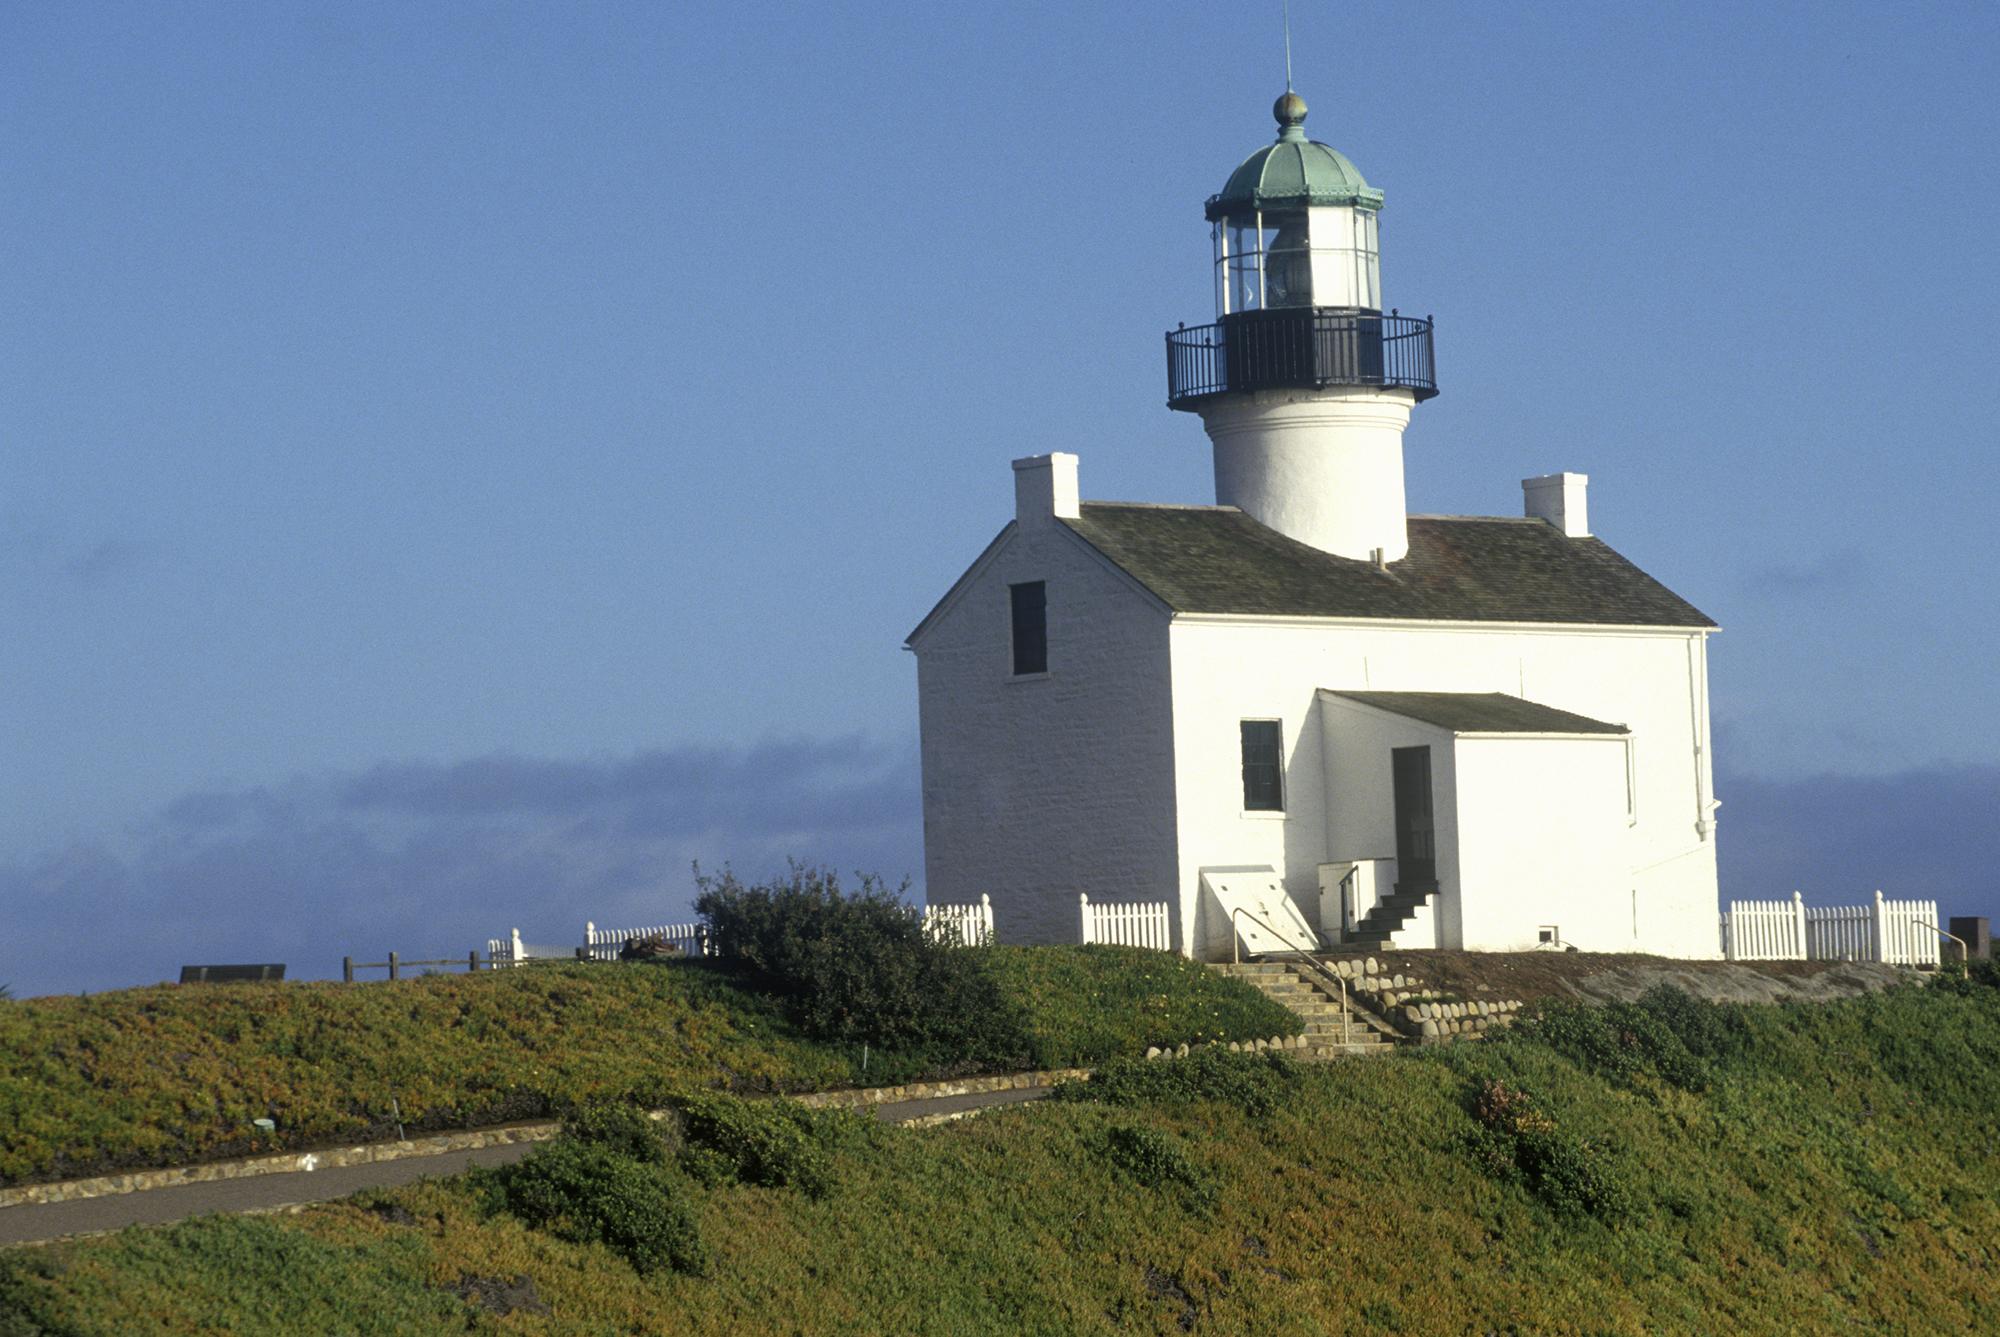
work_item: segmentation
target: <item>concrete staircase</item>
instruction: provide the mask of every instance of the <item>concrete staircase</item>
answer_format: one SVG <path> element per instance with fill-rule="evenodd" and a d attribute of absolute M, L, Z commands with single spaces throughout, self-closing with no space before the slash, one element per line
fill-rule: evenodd
<path fill-rule="evenodd" d="M 1307 1046 L 1329 1055 L 1340 1052 L 1381 1053 L 1400 1043 L 1430 1044 L 1460 1038 L 1478 1038 L 1493 1029 L 1512 1024 L 1522 1005 L 1518 1000 L 1472 1000 L 1437 995 L 1419 978 L 1381 969 L 1374 958 L 1346 957 L 1349 946 L 1344 943 L 1337 954 L 1315 957 L 1319 970 L 1285 959 L 1214 965 L 1219 972 L 1246 980 L 1305 1019 Z M 1346 982 L 1352 1044 L 1342 1046 L 1340 990 L 1325 978 L 1329 973 Z"/>
<path fill-rule="evenodd" d="M 1342 953 L 1383 951 L 1389 949 L 1394 934 L 1406 926 L 1431 896 L 1431 890 L 1405 891 L 1399 888 L 1375 904 L 1342 941 L 1338 949 Z"/>
<path fill-rule="evenodd" d="M 1216 971 L 1248 982 L 1301 1017 L 1305 1024 L 1306 1057 L 1330 1057 L 1341 1054 L 1383 1055 L 1406 1038 L 1393 1027 L 1351 1002 L 1345 1014 L 1348 1022 L 1343 1040 L 1343 1013 L 1337 987 L 1315 978 L 1315 971 L 1283 960 L 1216 964 Z"/>

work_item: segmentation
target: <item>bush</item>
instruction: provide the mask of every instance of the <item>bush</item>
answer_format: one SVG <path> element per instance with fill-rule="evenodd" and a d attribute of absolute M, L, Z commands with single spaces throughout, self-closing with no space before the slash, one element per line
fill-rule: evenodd
<path fill-rule="evenodd" d="M 1474 1142 L 1475 1153 L 1486 1169 L 1502 1179 L 1517 1178 L 1556 1212 L 1615 1222 L 1632 1215 L 1636 1206 L 1630 1190 L 1605 1166 L 1601 1149 L 1560 1129 L 1527 1092 L 1488 1080 L 1474 1094 L 1471 1111 L 1482 1127 Z"/>
<path fill-rule="evenodd" d="M 564 1119 L 561 1130 L 567 1136 L 643 1163 L 664 1164 L 668 1161 L 671 1126 L 653 1118 L 647 1111 L 633 1104 L 605 1102 L 585 1105 Z"/>
<path fill-rule="evenodd" d="M 1212 1206 L 1217 1195 L 1213 1177 L 1189 1156 L 1176 1139 L 1149 1127 L 1116 1124 L 1105 1131 L 1097 1147 L 1117 1172 L 1147 1187 L 1162 1190 L 1177 1190 L 1191 1206 L 1204 1210 Z"/>
<path fill-rule="evenodd" d="M 638 1159 L 600 1143 L 565 1137 L 537 1148 L 525 1160 L 490 1173 L 499 1206 L 530 1226 L 574 1242 L 605 1244 L 644 1275 L 665 1266 L 682 1273 L 704 1273 L 709 1262 L 681 1179 L 664 1164 Z"/>
<path fill-rule="evenodd" d="M 960 947 L 926 935 L 919 914 L 870 876 L 852 893 L 843 892 L 833 872 L 794 865 L 786 877 L 762 886 L 745 886 L 727 872 L 719 878 L 697 877 L 701 889 L 695 907 L 720 955 L 748 975 L 754 986 L 780 998 L 797 1024 L 813 1037 L 927 1055 L 962 1068 L 1026 1062 L 1027 1044 L 1020 1010 L 1009 1005 L 981 963 L 981 949 Z"/>
<path fill-rule="evenodd" d="M 1642 996 L 1638 1004 L 1657 1017 L 1695 1058 L 1708 1061 L 1726 1059 L 1743 1053 L 1749 1044 L 1750 1034 L 1741 1006 L 1726 1006 L 1698 998 L 1684 990 L 1668 985 L 1658 985 Z"/>
<path fill-rule="evenodd" d="M 1965 963 L 1954 960 L 1943 961 L 1930 982 L 1931 987 L 1965 996 L 1975 995 L 1984 990 L 2000 988 L 2000 963 L 1989 959 Z"/>
<path fill-rule="evenodd" d="M 1299 1016 L 1245 981 L 1228 977 L 1176 953 L 1129 947 L 1090 945 L 988 948 L 978 954 L 1007 996 L 1018 1000 L 1025 1013 L 1032 1061 L 1038 1067 L 1084 1064 L 1143 1053 L 1146 1048 L 1297 1034 L 1304 1026 Z"/>
<path fill-rule="evenodd" d="M 1088 1081 L 1059 1083 L 1051 1095 L 1061 1101 L 1093 1101 L 1116 1106 L 1185 1105 L 1200 1101 L 1227 1104 L 1257 1118 L 1268 1116 L 1295 1093 L 1299 1080 L 1299 1066 L 1285 1054 L 1273 1051 L 1245 1055 L 1212 1048 L 1195 1052 L 1183 1059 L 1119 1060 L 1103 1065 Z"/>
<path fill-rule="evenodd" d="M 764 1187 L 792 1186 L 812 1197 L 824 1196 L 833 1183 L 831 1152 L 856 1117 L 839 1111 L 816 1111 L 787 1100 L 749 1101 L 721 1094 L 699 1093 L 675 1100 L 681 1133 L 680 1166 L 693 1177 L 709 1185 L 734 1181 Z"/>
<path fill-rule="evenodd" d="M 1650 1072 L 1674 1086 L 1693 1091 L 1705 1090 L 1710 1079 L 1706 1064 L 1696 1057 L 1660 1013 L 1645 1005 L 1617 1003 L 1594 1007 L 1571 1003 L 1545 1002 L 1517 1028 L 1516 1034 L 1527 1041 L 1542 1043 L 1601 1076 L 1628 1083 L 1639 1073 Z"/>

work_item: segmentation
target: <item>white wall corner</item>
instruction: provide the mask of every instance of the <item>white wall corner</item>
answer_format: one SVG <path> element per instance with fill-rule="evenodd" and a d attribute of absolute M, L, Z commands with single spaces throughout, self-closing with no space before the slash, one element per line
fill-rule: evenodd
<path fill-rule="evenodd" d="M 1541 519 L 1555 526 L 1567 537 L 1590 537 L 1587 504 L 1588 476 L 1580 473 L 1564 472 L 1522 479 L 1526 517 Z"/>
<path fill-rule="evenodd" d="M 1048 454 L 1013 460 L 1016 498 L 1016 518 L 1023 526 L 1064 518 L 1074 519 L 1080 516 L 1078 472 L 1079 457 L 1073 453 L 1055 452 Z"/>

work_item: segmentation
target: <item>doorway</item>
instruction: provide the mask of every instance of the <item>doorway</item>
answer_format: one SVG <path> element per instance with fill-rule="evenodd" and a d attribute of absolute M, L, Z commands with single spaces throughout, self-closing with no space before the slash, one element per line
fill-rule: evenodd
<path fill-rule="evenodd" d="M 1437 890 L 1435 835 L 1429 746 L 1392 748 L 1394 820 L 1398 865 L 1396 892 L 1432 893 Z"/>

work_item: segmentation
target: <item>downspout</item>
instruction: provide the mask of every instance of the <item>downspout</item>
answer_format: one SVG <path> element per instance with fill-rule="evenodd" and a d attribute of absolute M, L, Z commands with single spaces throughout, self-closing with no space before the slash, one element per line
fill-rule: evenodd
<path fill-rule="evenodd" d="M 1688 642 L 1688 657 L 1692 742 L 1694 751 L 1695 779 L 1696 832 L 1703 843 L 1710 839 L 1715 829 L 1714 812 L 1720 805 L 1712 799 L 1713 779 L 1712 775 L 1706 645 L 1707 633 L 1691 635 Z"/>

